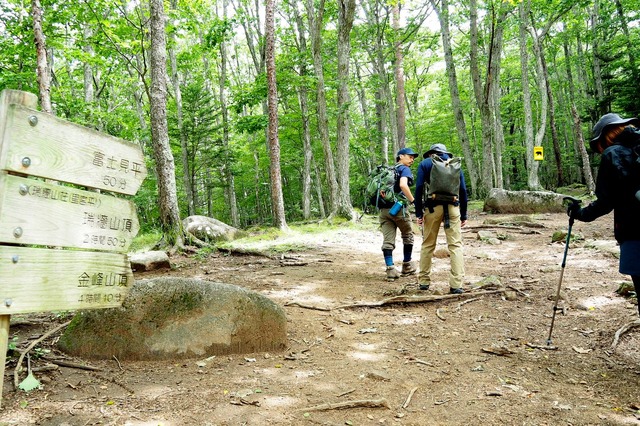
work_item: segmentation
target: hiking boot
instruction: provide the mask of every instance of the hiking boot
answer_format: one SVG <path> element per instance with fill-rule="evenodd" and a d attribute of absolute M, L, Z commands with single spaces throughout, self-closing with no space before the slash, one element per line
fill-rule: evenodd
<path fill-rule="evenodd" d="M 397 279 L 400 277 L 400 273 L 398 271 L 395 267 L 396 266 L 388 266 L 386 269 L 386 277 L 388 281 L 392 281 Z"/>
<path fill-rule="evenodd" d="M 429 290 L 430 286 L 430 284 L 422 283 L 420 284 L 419 285 L 419 290 L 424 291 L 425 291 Z"/>
<path fill-rule="evenodd" d="M 403 262 L 402 267 L 401 273 L 403 276 L 408 275 L 414 274 L 415 273 L 417 269 L 414 263 L 410 261 L 406 262 Z"/>
<path fill-rule="evenodd" d="M 462 288 L 450 288 L 450 294 L 460 294 L 464 293 L 464 289 Z"/>

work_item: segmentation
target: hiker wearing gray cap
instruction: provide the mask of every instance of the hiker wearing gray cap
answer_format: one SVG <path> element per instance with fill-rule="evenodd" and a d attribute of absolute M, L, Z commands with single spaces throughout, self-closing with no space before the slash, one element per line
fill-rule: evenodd
<path fill-rule="evenodd" d="M 593 128 L 593 137 L 589 145 L 594 152 L 601 154 L 601 160 L 597 175 L 595 193 L 597 199 L 582 209 L 578 203 L 571 203 L 567 212 L 570 217 L 585 222 L 590 222 L 614 210 L 614 235 L 620 246 L 619 273 L 630 275 L 634 284 L 636 295 L 640 294 L 640 129 L 640 120 L 633 118 L 624 119 L 614 112 L 603 115 Z M 640 314 L 640 303 L 638 309 Z"/>
<path fill-rule="evenodd" d="M 416 216 L 417 224 L 422 227 L 423 235 L 420 257 L 420 266 L 418 274 L 419 290 L 429 290 L 431 283 L 431 276 L 432 260 L 441 223 L 443 223 L 450 256 L 449 292 L 453 294 L 460 294 L 464 292 L 462 287 L 464 274 L 464 265 L 461 228 L 466 225 L 467 215 L 467 191 L 463 173 L 460 167 L 461 158 L 454 159 L 444 144 L 438 143 L 430 147 L 418 167 L 416 186 Z M 439 182 L 449 181 L 440 188 L 447 190 L 435 191 L 436 181 L 435 176 L 442 176 Z M 438 174 L 442 170 L 448 170 L 442 174 Z M 447 177 L 443 174 L 447 173 L 451 176 Z"/>

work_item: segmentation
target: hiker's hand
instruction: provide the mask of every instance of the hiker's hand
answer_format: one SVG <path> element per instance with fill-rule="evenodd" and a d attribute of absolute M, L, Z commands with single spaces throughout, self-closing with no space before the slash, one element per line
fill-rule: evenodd
<path fill-rule="evenodd" d="M 464 227 L 466 225 L 467 221 L 468 220 L 462 220 L 461 223 L 461 227 Z"/>
<path fill-rule="evenodd" d="M 580 204 L 574 202 L 569 204 L 567 208 L 567 212 L 568 216 L 572 219 L 576 219 L 580 217 L 581 209 Z"/>
<path fill-rule="evenodd" d="M 416 222 L 418 226 L 422 226 L 423 222 L 423 218 L 416 218 Z"/>

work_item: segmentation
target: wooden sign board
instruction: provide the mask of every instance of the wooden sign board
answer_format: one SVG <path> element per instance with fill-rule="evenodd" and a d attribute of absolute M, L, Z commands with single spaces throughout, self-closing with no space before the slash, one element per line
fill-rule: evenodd
<path fill-rule="evenodd" d="M 138 145 L 74 124 L 35 110 L 37 99 L 33 94 L 5 89 L 0 96 L 0 379 L 4 374 L 10 315 L 35 312 L 120 307 L 134 280 L 126 252 L 139 229 L 134 203 L 128 200 L 85 189 L 105 190 L 114 193 L 132 195 L 136 193 L 147 174 L 143 153 Z M 51 179 L 62 184 L 47 183 L 44 179 Z M 52 248 L 37 248 L 33 245 L 48 246 Z M 0 403 L 3 384 L 0 380 Z"/>
<path fill-rule="evenodd" d="M 126 252 L 139 229 L 135 205 L 132 201 L 74 188 L 67 186 L 50 184 L 43 181 L 4 174 L 0 174 L 0 243 L 50 245 L 55 246 L 118 252 Z"/>
<path fill-rule="evenodd" d="M 0 168 L 8 171 L 71 183 L 82 186 L 131 195 L 136 193 L 147 174 L 143 153 L 138 145 L 63 120 L 51 115 L 39 112 L 21 105 L 11 104 L 6 107 L 5 127 L 0 158 Z"/>
<path fill-rule="evenodd" d="M 21 313 L 84 309 L 106 308 L 120 306 L 134 281 L 129 261 L 126 255 L 113 253 L 59 250 L 13 246 L 0 246 L 0 277 L 2 277 L 2 289 L 0 293 L 0 315 L 11 315 Z"/>
<path fill-rule="evenodd" d="M 126 253 L 140 228 L 134 203 L 129 200 L 84 188 L 91 188 L 129 195 L 135 194 L 147 174 L 143 153 L 138 145 L 63 120 L 35 110 L 35 96 L 25 92 L 6 90 L 0 94 L 0 245 L 0 262 L 0 315 L 57 310 L 93 309 L 119 306 L 134 280 Z M 47 178 L 60 183 L 45 182 Z M 46 246 L 50 248 L 37 248 L 32 246 Z"/>

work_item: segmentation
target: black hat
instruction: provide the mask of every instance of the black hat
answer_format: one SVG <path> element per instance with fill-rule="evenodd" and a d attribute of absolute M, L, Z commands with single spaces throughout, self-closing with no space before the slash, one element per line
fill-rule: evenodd
<path fill-rule="evenodd" d="M 595 125 L 593 129 L 593 137 L 590 142 L 590 148 L 595 152 L 599 152 L 599 147 L 602 136 L 606 133 L 606 129 L 610 126 L 617 125 L 621 125 L 632 124 L 635 126 L 640 126 L 640 121 L 636 118 L 631 118 L 625 119 L 621 118 L 618 114 L 612 113 L 608 113 L 601 117 L 599 121 Z"/>
<path fill-rule="evenodd" d="M 426 158 L 433 154 L 446 154 L 451 155 L 451 153 L 447 151 L 447 149 L 445 145 L 440 143 L 432 144 L 428 151 L 423 154 L 423 158 Z"/>

